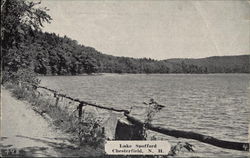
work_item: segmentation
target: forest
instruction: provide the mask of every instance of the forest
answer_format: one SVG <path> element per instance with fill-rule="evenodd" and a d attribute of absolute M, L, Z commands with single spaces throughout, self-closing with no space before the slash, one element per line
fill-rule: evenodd
<path fill-rule="evenodd" d="M 168 73 L 169 70 L 164 61 L 160 62 L 152 59 L 143 58 L 145 59 L 137 59 L 122 57 L 117 57 L 103 54 L 99 52 L 93 48 L 78 44 L 77 41 L 73 40 L 66 36 L 60 37 L 54 33 L 50 33 L 38 31 L 36 31 L 31 34 L 25 34 L 23 41 L 19 43 L 19 47 L 14 47 L 9 50 L 15 57 L 8 59 L 9 62 L 5 64 L 15 70 L 22 66 L 28 66 L 33 68 L 35 72 L 40 74 L 59 75 L 73 75 L 85 73 L 105 72 L 112 73 Z"/>
<path fill-rule="evenodd" d="M 33 7 L 40 4 L 39 3 L 29 2 L 22 0 L 18 1 L 12 0 L 7 0 L 5 4 L 1 2 L 1 25 L 2 35 L 1 39 L 2 61 L 2 69 L 5 71 L 16 71 L 20 68 L 30 68 L 36 73 L 44 75 L 76 75 L 85 73 L 89 74 L 94 73 L 250 73 L 249 55 L 242 56 L 220 57 L 214 57 L 199 59 L 179 59 L 157 60 L 149 58 L 139 58 L 119 57 L 105 54 L 91 47 L 81 44 L 67 36 L 61 37 L 54 33 L 42 32 L 43 23 L 52 21 L 52 18 L 46 13 L 46 9 L 37 8 Z M 166 49 L 166 53 L 170 53 Z"/>

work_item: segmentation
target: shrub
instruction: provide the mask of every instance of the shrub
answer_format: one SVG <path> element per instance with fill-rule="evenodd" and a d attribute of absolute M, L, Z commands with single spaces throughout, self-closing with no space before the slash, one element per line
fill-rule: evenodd
<path fill-rule="evenodd" d="M 15 87 L 12 91 L 13 96 L 17 98 L 18 99 L 24 99 L 29 95 L 27 91 L 22 88 L 17 86 L 18 87 Z"/>
<path fill-rule="evenodd" d="M 22 84 L 22 86 L 26 87 L 29 85 L 26 83 L 37 85 L 40 83 L 40 80 L 38 79 L 36 74 L 32 69 L 28 68 L 21 68 L 17 70 L 19 71 L 14 72 L 12 71 L 3 71 L 2 74 L 2 81 L 1 79 L 2 84 L 5 84 L 9 82 L 13 84 L 18 85 Z"/>
<path fill-rule="evenodd" d="M 178 142 L 176 145 L 172 146 L 170 152 L 169 151 L 169 156 L 175 156 L 182 151 L 185 150 L 189 152 L 194 152 L 194 145 L 191 144 L 186 142 Z"/>
<path fill-rule="evenodd" d="M 78 128 L 77 128 L 79 140 L 80 141 L 80 145 L 84 145 L 86 144 L 90 145 L 94 147 L 98 147 L 100 145 L 104 142 L 105 135 L 104 134 L 104 127 L 103 129 L 100 125 L 101 120 L 95 117 L 90 114 L 84 113 L 83 118 L 78 121 Z"/>
<path fill-rule="evenodd" d="M 147 138 L 147 128 L 148 124 L 150 124 L 153 120 L 153 119 L 156 114 L 156 113 L 160 112 L 160 111 L 164 106 L 157 103 L 154 99 L 150 99 L 150 101 L 148 103 L 144 102 L 142 103 L 148 106 L 147 108 L 145 120 L 143 126 L 143 136 L 146 141 Z"/>

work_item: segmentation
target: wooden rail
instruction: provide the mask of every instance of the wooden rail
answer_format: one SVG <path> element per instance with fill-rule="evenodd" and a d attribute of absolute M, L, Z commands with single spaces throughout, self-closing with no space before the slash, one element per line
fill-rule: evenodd
<path fill-rule="evenodd" d="M 98 105 L 84 101 L 82 101 L 78 99 L 74 99 L 74 98 L 69 96 L 65 94 L 61 94 L 54 90 L 50 89 L 46 87 L 34 85 L 32 85 L 38 88 L 46 89 L 47 90 L 53 93 L 54 93 L 54 95 L 66 98 L 73 101 L 78 102 L 81 104 L 86 105 L 92 106 L 95 107 L 102 109 L 109 110 L 117 112 L 124 112 L 122 113 L 127 114 L 130 112 L 127 110 L 114 108 L 110 107 L 106 107 L 104 106 Z"/>
<path fill-rule="evenodd" d="M 193 132 L 190 132 L 172 129 L 160 127 L 161 126 L 156 126 L 151 124 L 147 124 L 146 127 L 147 129 L 160 133 L 178 138 L 192 139 L 195 140 L 208 144 L 219 147 L 223 148 L 236 150 L 243 151 L 249 151 L 249 143 L 236 142 L 230 141 L 226 141 L 222 140 L 209 136 Z M 73 101 L 78 102 L 80 103 L 77 109 L 79 110 L 79 117 L 81 117 L 82 112 L 81 114 L 82 108 L 83 106 L 87 105 L 95 107 L 102 109 L 109 110 L 117 112 L 122 112 L 127 118 L 130 122 L 136 125 L 141 126 L 145 125 L 146 124 L 142 121 L 128 114 L 130 113 L 128 110 L 112 108 L 113 107 L 107 107 L 98 105 L 77 99 L 75 99 L 65 94 L 61 94 L 54 90 L 50 89 L 46 87 L 35 85 L 31 85 L 37 88 L 41 88 L 47 90 L 51 92 L 56 96 L 58 96 L 66 98 Z"/>

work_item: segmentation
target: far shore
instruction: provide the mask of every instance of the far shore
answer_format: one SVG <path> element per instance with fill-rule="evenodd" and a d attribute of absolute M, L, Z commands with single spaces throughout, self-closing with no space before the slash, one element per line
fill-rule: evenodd
<path fill-rule="evenodd" d="M 111 75 L 230 75 L 243 74 L 250 75 L 250 73 L 92 73 L 90 74 L 85 73 L 81 74 L 73 75 L 68 74 L 62 75 L 50 75 L 52 74 L 47 75 L 37 74 L 39 77 L 56 76 L 94 76 Z"/>

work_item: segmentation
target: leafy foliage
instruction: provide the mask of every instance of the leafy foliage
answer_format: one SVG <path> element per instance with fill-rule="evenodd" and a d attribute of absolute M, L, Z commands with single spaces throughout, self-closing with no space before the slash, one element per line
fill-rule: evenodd
<path fill-rule="evenodd" d="M 194 152 L 194 145 L 191 144 L 186 142 L 178 142 L 176 145 L 172 146 L 170 152 L 169 151 L 169 156 L 174 156 L 178 154 L 180 152 L 184 150 L 188 151 L 189 152 Z"/>
<path fill-rule="evenodd" d="M 36 3 L 23 0 L 2 0 L 1 3 L 1 46 L 3 62 L 3 70 L 6 66 L 13 71 L 17 71 L 21 67 L 29 66 L 32 58 L 29 57 L 28 47 L 25 43 L 30 40 L 29 37 L 33 36 L 35 30 L 40 30 L 43 25 L 42 22 L 48 22 L 53 19 L 46 13 L 47 8 L 40 8 L 36 7 L 40 2 Z"/>
<path fill-rule="evenodd" d="M 85 113 L 84 117 L 83 118 L 78 124 L 79 127 L 77 128 L 78 132 L 78 136 L 80 143 L 80 145 L 84 145 L 87 144 L 92 146 L 95 147 L 104 143 L 105 137 L 104 133 L 104 129 L 100 126 L 101 120 L 95 117 L 94 117 L 90 114 Z"/>
<path fill-rule="evenodd" d="M 10 82 L 14 84 L 19 85 L 19 84 L 23 86 L 22 87 L 26 88 L 31 85 L 28 84 L 38 85 L 40 82 L 39 78 L 38 80 L 37 77 L 37 76 L 31 69 L 27 68 L 28 69 L 20 68 L 22 69 L 17 69 L 19 70 L 15 72 L 3 71 L 2 78 L 2 83 L 5 84 L 6 82 Z"/>
<path fill-rule="evenodd" d="M 147 108 L 146 115 L 143 127 L 143 132 L 142 132 L 145 139 L 147 138 L 147 128 L 148 124 L 149 124 L 153 121 L 153 117 L 159 112 L 160 112 L 161 109 L 165 107 L 164 106 L 159 104 L 153 99 L 151 98 L 149 102 L 148 103 L 144 102 L 142 103 L 148 106 Z"/>
<path fill-rule="evenodd" d="M 148 124 L 152 122 L 153 121 L 153 117 L 157 114 L 156 113 L 160 112 L 160 111 L 164 106 L 159 104 L 153 99 L 151 98 L 149 102 L 148 103 L 144 102 L 145 105 L 149 105 L 148 106 L 146 114 L 145 124 Z"/>

